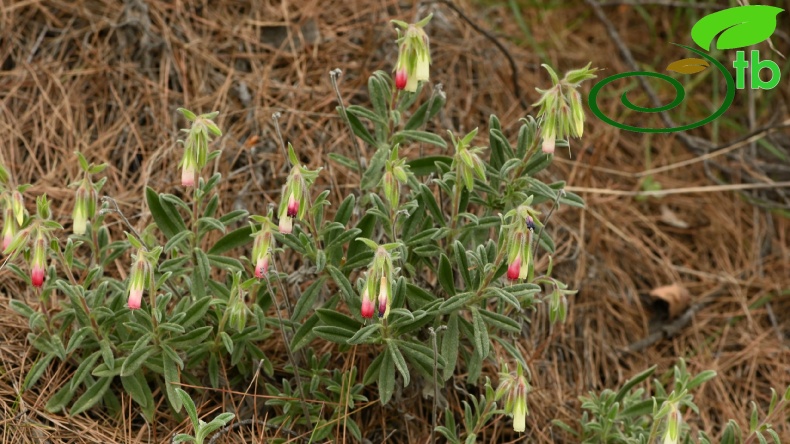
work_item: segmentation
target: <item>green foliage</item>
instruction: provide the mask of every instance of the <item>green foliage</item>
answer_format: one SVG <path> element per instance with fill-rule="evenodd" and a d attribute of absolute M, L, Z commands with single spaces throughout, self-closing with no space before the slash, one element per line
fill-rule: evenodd
<path fill-rule="evenodd" d="M 697 442 L 701 444 L 709 444 L 713 442 L 704 432 L 699 432 L 695 441 L 685 419 L 700 411 L 693 401 L 692 392 L 708 381 L 716 377 L 716 372 L 707 370 L 695 375 L 689 374 L 684 360 L 680 359 L 670 372 L 652 380 L 652 391 L 647 391 L 642 387 L 657 370 L 654 366 L 636 375 L 625 383 L 617 392 L 608 389 L 580 397 L 582 407 L 585 411 L 579 421 L 580 431 L 558 420 L 554 422 L 555 427 L 574 437 L 573 441 L 585 443 L 617 443 L 640 444 L 652 443 L 661 438 L 662 443 L 680 443 Z M 790 399 L 790 387 L 781 399 L 773 389 L 765 420 L 760 421 L 756 404 L 752 403 L 749 432 L 745 435 L 734 420 L 729 420 L 724 427 L 721 442 L 731 444 L 758 441 L 780 443 L 779 437 L 772 427 L 769 419 L 782 411 Z M 672 391 L 668 392 L 667 386 L 671 381 Z"/>
<path fill-rule="evenodd" d="M 175 440 L 200 442 L 233 418 L 225 413 L 206 424 L 198 419 L 196 408 L 181 384 L 230 388 L 245 382 L 261 367 L 266 375 L 267 404 L 278 413 L 266 419 L 271 426 L 306 427 L 316 442 L 327 441 L 340 421 L 357 441 L 363 434 L 348 413 L 366 401 L 366 386 L 376 384 L 380 404 L 387 404 L 420 379 L 437 379 L 436 384 L 466 375 L 464 385 L 478 386 L 482 369 L 498 359 L 526 364 L 517 345 L 530 313 L 545 302 L 555 323 L 565 319 L 569 289 L 533 263 L 536 252 L 552 253 L 555 248 L 538 208 L 584 205 L 580 197 L 563 190 L 565 182 L 545 183 L 536 176 L 551 163 L 552 156 L 541 152 L 540 122 L 528 116 L 511 135 L 492 114 L 488 130 L 460 135 L 427 129 L 446 101 L 441 89 L 423 93 L 424 82 L 413 92 L 397 90 L 390 75 L 378 70 L 368 80 L 371 108 L 355 105 L 346 108 L 350 130 L 373 152 L 355 190 L 340 202 L 329 202 L 329 191 L 313 195 L 311 187 L 321 174 L 299 164 L 298 148 L 287 145 L 292 169 L 278 213 L 280 232 L 256 250 L 252 259 L 245 257 L 256 234 L 274 227 L 268 218 L 238 210 L 224 213 L 218 172 L 205 180 L 200 173 L 219 152 L 210 150 L 211 135 L 222 136 L 213 113 L 199 115 L 179 108 L 192 127 L 185 132 L 182 184 L 190 193 L 146 188 L 144 198 L 153 223 L 140 233 L 129 225 L 127 236 L 112 241 L 104 220 L 111 212 L 126 220 L 108 199 L 104 209 L 91 216 L 86 234 L 71 236 L 63 248 L 53 236 L 49 255 L 57 258 L 60 272 L 52 270 L 42 290 L 42 298 L 56 290 L 64 295 L 55 317 L 16 301 L 12 308 L 30 320 L 30 341 L 41 354 L 25 380 L 26 390 L 38 382 L 46 367 L 57 361 L 74 367 L 74 377 L 48 400 L 47 409 L 79 414 L 97 406 L 118 413 L 120 390 L 127 392 L 147 420 L 155 423 L 162 396 L 173 411 L 189 415 L 195 435 L 178 435 Z M 498 411 L 488 381 L 486 395 L 467 397 L 461 434 L 449 419 L 438 431 L 452 441 L 472 442 Z M 300 260 L 301 297 L 291 304 L 295 287 L 287 274 L 268 267 L 285 250 Z M 282 353 L 268 357 L 260 346 L 277 331 L 282 337 L 289 363 L 274 371 Z M 518 242 L 526 274 L 506 280 L 512 242 Z M 408 160 L 401 152 L 424 145 L 455 153 Z M 50 231 L 61 229 L 54 221 L 44 222 L 49 206 L 41 199 L 39 215 L 18 228 L 37 222 Z M 116 262 L 129 262 L 132 276 L 121 280 L 114 271 Z M 354 352 L 375 357 L 365 369 L 357 369 Z M 102 172 L 80 154 L 79 160 L 86 175 Z M 358 168 L 355 163 L 337 155 L 329 157 L 344 167 Z M 425 339 L 441 330 L 441 347 Z M 345 369 L 330 368 L 340 360 L 346 361 Z M 0 181 L 7 181 L 7 170 L 1 169 Z M 83 244 L 92 254 L 80 256 Z M 334 219 L 324 213 L 333 207 Z M 237 228 L 247 218 L 250 226 Z M 331 351 L 318 357 L 316 350 Z"/>

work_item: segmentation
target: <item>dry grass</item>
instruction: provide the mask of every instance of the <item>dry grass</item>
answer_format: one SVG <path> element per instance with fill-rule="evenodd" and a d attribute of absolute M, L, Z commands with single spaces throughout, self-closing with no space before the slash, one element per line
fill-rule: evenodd
<path fill-rule="evenodd" d="M 356 178 L 341 166 L 327 163 L 327 152 L 351 153 L 350 139 L 336 113 L 328 73 L 335 66 L 344 70 L 341 87 L 347 102 L 366 102 L 366 78 L 376 69 L 391 70 L 396 50 L 388 19 L 436 13 L 430 29 L 434 51 L 434 80 L 443 83 L 449 100 L 440 122 L 457 133 L 486 126 L 489 113 L 497 113 L 510 135 L 525 112 L 513 92 L 508 64 L 494 46 L 441 3 L 422 4 L 418 9 L 388 0 L 343 2 L 193 1 L 134 0 L 8 1 L 0 2 L 0 132 L 0 157 L 21 183 L 33 183 L 30 195 L 46 193 L 54 205 L 56 218 L 67 220 L 72 194 L 63 187 L 77 176 L 75 149 L 96 161 L 109 163 L 106 191 L 139 229 L 151 222 L 140 192 L 146 184 L 171 192 L 177 182 L 177 107 L 221 112 L 218 122 L 226 134 L 219 143 L 224 153 L 216 168 L 225 178 L 223 211 L 240 205 L 257 214 L 278 200 L 285 160 L 276 143 L 270 116 L 279 110 L 284 133 L 310 165 L 329 168 L 320 185 L 332 189 L 331 201 L 339 202 Z M 560 209 L 550 224 L 559 249 L 554 258 L 558 274 L 580 292 L 572 299 L 568 324 L 550 333 L 539 311 L 529 339 L 520 344 L 535 377 L 528 428 L 529 442 L 559 442 L 549 423 L 553 418 L 572 422 L 581 415 L 577 395 L 617 385 L 654 362 L 662 373 L 685 355 L 692 370 L 714 369 L 720 376 L 696 393 L 701 414 L 689 417 L 693 427 L 717 434 L 728 417 L 745 426 L 750 399 L 765 408 L 771 387 L 781 390 L 790 384 L 788 338 L 790 331 L 790 226 L 782 215 L 752 205 L 736 192 L 679 194 L 645 200 L 585 192 L 588 210 Z M 24 375 L 38 357 L 26 340 L 27 325 L 7 308 L 9 298 L 31 298 L 7 270 L 0 271 L 0 435 L 3 443 L 169 442 L 169 435 L 188 426 L 173 420 L 163 402 L 154 429 L 143 424 L 128 398 L 122 398 L 125 415 L 107 418 L 100 410 L 74 418 L 45 412 L 44 403 L 70 377 L 70 367 L 52 364 L 36 388 L 19 394 Z M 649 137 L 620 131 L 592 119 L 582 144 L 575 143 L 571 160 L 558 160 L 547 175 L 580 188 L 639 191 L 642 181 L 633 173 L 693 158 L 674 135 Z M 589 8 L 579 3 L 543 11 L 524 7 L 526 22 L 559 71 L 592 63 L 608 69 L 603 75 L 629 70 Z M 406 390 L 389 405 L 363 404 L 353 414 L 371 442 L 428 442 L 431 402 L 418 390 Z M 689 325 L 635 353 L 628 347 L 649 335 L 659 315 L 643 296 L 653 288 L 670 282 L 687 286 L 699 308 Z M 637 9 L 624 6 L 605 9 L 639 59 L 660 68 L 679 57 L 680 51 L 654 37 L 644 40 L 646 23 Z M 196 400 L 206 416 L 238 405 L 266 420 L 257 385 L 250 394 L 209 392 Z M 536 99 L 532 88 L 549 82 L 534 51 L 505 42 L 520 66 L 519 82 L 528 102 Z M 700 163 L 655 174 L 664 189 L 712 185 Z M 692 133 L 704 139 L 735 140 L 748 128 L 746 93 L 726 115 L 740 127 L 703 128 Z M 516 37 L 520 32 L 507 8 L 492 5 L 470 15 L 501 34 Z M 729 181 L 738 184 L 739 170 L 753 178 L 762 161 L 748 145 L 721 161 L 730 171 Z M 687 41 L 676 9 L 649 7 L 657 32 L 673 32 L 674 41 Z M 758 127 L 787 114 L 790 85 L 783 79 L 769 108 L 757 108 Z M 286 431 L 257 427 L 219 442 L 260 442 Z M 331 365 L 365 369 L 373 356 L 360 346 L 344 361 L 341 355 Z M 480 442 L 512 440 L 508 423 L 499 420 L 483 432 Z M 263 345 L 278 367 L 285 363 L 277 340 Z M 688 228 L 667 225 L 661 207 L 669 208 Z M 788 152 L 788 131 L 772 135 L 774 144 Z M 455 410 L 463 397 L 448 385 L 445 392 Z M 693 93 L 700 103 L 709 103 L 704 86 Z M 778 37 L 773 43 L 787 55 L 790 43 Z M 779 434 L 790 443 L 790 427 L 779 426 Z M 420 153 L 415 146 L 400 152 L 413 158 Z M 493 365 L 483 371 L 495 377 Z M 367 394 L 375 400 L 375 386 Z"/>

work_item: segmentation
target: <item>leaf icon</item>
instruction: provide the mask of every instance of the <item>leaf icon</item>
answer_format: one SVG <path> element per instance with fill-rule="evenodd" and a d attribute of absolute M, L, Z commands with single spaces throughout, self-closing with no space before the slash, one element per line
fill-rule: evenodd
<path fill-rule="evenodd" d="M 685 74 L 691 74 L 698 73 L 704 70 L 709 66 L 708 62 L 702 59 L 694 58 L 687 58 L 673 62 L 667 66 L 666 70 L 680 73 Z"/>
<path fill-rule="evenodd" d="M 691 36 L 695 43 L 705 50 L 710 51 L 713 39 L 720 34 L 716 46 L 719 50 L 740 48 L 759 43 L 771 36 L 776 28 L 777 24 L 776 16 L 784 9 L 776 7 L 761 5 L 749 5 L 726 9 L 706 16 L 698 21 L 692 28 Z"/>

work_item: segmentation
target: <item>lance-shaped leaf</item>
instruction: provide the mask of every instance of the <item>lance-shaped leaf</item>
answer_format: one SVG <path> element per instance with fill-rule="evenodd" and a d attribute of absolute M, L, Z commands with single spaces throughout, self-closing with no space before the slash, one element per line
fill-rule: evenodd
<path fill-rule="evenodd" d="M 714 38 L 720 34 L 716 46 L 718 50 L 741 48 L 759 43 L 770 37 L 776 29 L 777 23 L 776 16 L 784 10 L 777 7 L 761 5 L 750 5 L 731 8 L 713 13 L 699 20 L 692 29 L 691 36 L 695 43 L 705 50 L 710 51 Z"/>

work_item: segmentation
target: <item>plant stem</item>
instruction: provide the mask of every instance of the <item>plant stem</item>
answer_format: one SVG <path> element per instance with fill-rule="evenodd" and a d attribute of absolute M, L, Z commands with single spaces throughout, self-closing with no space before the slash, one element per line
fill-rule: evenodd
<path fill-rule="evenodd" d="M 337 80 L 342 72 L 340 69 L 335 69 L 330 72 L 330 79 L 337 98 L 338 103 L 341 111 L 341 116 L 347 125 L 351 134 L 351 138 L 354 147 L 359 169 L 359 173 L 361 176 L 364 172 L 364 167 L 361 152 L 357 138 L 347 114 L 347 112 L 339 89 Z"/>
<path fill-rule="evenodd" d="M 78 299 L 79 299 L 82 307 L 86 314 L 89 318 L 91 322 L 92 327 L 98 339 L 101 340 L 102 338 L 98 325 L 91 311 L 86 302 L 85 297 L 81 295 Z M 60 262 L 72 285 L 78 286 L 79 285 L 72 273 L 66 262 L 65 257 L 59 247 L 57 253 L 58 258 Z"/>
<path fill-rule="evenodd" d="M 555 210 L 559 205 L 559 201 L 561 197 L 565 195 L 564 188 L 557 191 L 557 196 L 553 202 L 553 204 L 546 218 L 543 222 L 535 237 L 535 241 L 533 263 L 534 264 L 538 262 L 538 255 L 539 251 L 540 237 L 544 228 L 548 223 Z M 530 246 L 531 250 L 533 247 L 531 244 Z"/>
<path fill-rule="evenodd" d="M 284 343 L 288 358 L 293 369 L 301 399 L 301 404 L 304 416 L 307 422 L 308 429 L 312 428 L 312 423 L 308 407 L 307 406 L 306 398 L 301 379 L 301 376 L 291 349 L 289 338 L 285 331 L 285 325 L 274 295 L 274 291 L 267 275 L 265 278 L 268 289 L 274 302 L 275 310 L 280 326 L 280 330 Z"/>
<path fill-rule="evenodd" d="M 282 149 L 284 154 L 284 159 L 288 160 L 288 152 L 281 131 L 279 123 L 279 119 L 282 115 L 278 112 L 272 113 L 272 119 L 274 123 L 277 136 Z"/>
<path fill-rule="evenodd" d="M 755 431 L 751 432 L 744 441 L 743 444 L 750 444 L 756 439 L 757 433 L 755 432 L 762 430 L 763 427 L 770 424 L 770 420 L 779 412 L 783 411 L 786 403 L 787 403 L 786 399 L 783 396 L 780 401 L 775 405 L 774 410 L 763 419 L 758 425 Z"/>
<path fill-rule="evenodd" d="M 432 419 L 431 444 L 435 444 L 436 440 L 435 436 L 437 425 L 437 415 L 438 417 L 437 407 L 439 394 L 438 381 L 438 349 L 436 332 L 433 327 L 429 327 L 429 331 L 432 337 L 433 353 L 433 377 L 434 393 L 432 409 L 433 412 Z M 446 329 L 446 326 L 442 326 L 438 329 L 441 330 Z"/>

